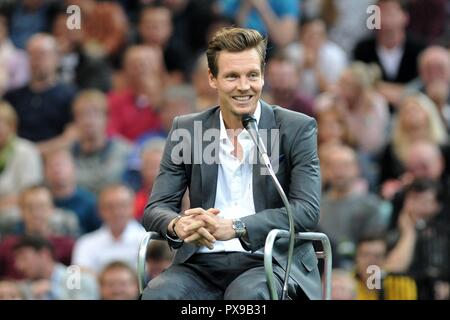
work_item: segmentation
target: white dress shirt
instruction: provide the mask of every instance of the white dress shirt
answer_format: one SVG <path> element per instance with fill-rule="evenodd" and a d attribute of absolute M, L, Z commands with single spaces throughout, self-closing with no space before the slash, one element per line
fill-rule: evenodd
<path fill-rule="evenodd" d="M 377 46 L 377 53 L 379 57 L 381 63 L 387 75 L 390 79 L 394 79 L 397 75 L 401 62 L 403 56 L 404 50 L 403 46 L 398 46 L 391 49 L 383 48 L 385 47 Z"/>
<path fill-rule="evenodd" d="M 242 160 L 240 160 L 232 154 L 234 147 L 227 134 L 221 111 L 220 114 L 220 136 L 218 173 L 216 195 L 214 208 L 220 209 L 219 217 L 231 219 L 241 218 L 255 213 L 253 194 L 252 163 L 256 162 L 255 146 L 249 134 L 244 128 L 237 138 L 243 150 Z M 200 247 L 198 253 L 226 252 L 248 252 L 242 246 L 239 239 L 235 238 L 227 241 L 216 241 L 212 250 L 205 247 Z M 259 101 L 254 115 L 258 124 L 261 114 L 261 106 Z"/>
<path fill-rule="evenodd" d="M 136 220 L 130 220 L 119 239 L 114 238 L 109 228 L 104 225 L 97 230 L 82 236 L 75 243 L 73 254 L 72 263 L 81 267 L 87 268 L 96 272 L 100 272 L 106 265 L 114 261 L 121 261 L 127 263 L 133 268 L 137 268 L 137 257 L 140 242 L 145 233 L 145 229 Z"/>

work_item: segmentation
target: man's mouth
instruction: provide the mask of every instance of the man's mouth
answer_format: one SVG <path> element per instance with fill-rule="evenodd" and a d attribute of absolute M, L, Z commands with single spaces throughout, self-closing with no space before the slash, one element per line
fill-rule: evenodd
<path fill-rule="evenodd" d="M 233 96 L 233 99 L 240 102 L 244 102 L 248 101 L 253 97 L 250 95 L 247 95 L 243 96 Z"/>

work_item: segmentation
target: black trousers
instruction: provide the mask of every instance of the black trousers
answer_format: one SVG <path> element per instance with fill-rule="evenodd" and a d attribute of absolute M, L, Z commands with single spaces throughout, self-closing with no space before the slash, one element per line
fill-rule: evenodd
<path fill-rule="evenodd" d="M 195 254 L 184 263 L 173 265 L 158 276 L 150 281 L 142 295 L 142 299 L 147 300 L 261 300 L 270 300 L 264 268 L 264 260 L 263 255 L 237 252 L 225 253 L 205 253 Z M 273 265 L 277 290 L 280 297 L 284 278 L 284 271 L 275 261 Z M 289 297 L 293 299 L 306 297 L 298 284 L 291 280 L 288 289 Z"/>

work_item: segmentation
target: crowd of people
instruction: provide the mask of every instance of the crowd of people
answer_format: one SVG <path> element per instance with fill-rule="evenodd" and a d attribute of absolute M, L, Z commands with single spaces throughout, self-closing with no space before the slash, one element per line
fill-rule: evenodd
<path fill-rule="evenodd" d="M 329 235 L 333 250 L 333 299 L 450 299 L 450 2 L 443 0 L 152 0 L 127 1 L 65 0 L 19 0 L 0 3 L 0 299 L 135 299 L 139 296 L 136 272 L 136 260 L 139 243 L 145 231 L 141 221 L 162 157 L 166 137 L 176 116 L 204 110 L 218 104 L 216 91 L 209 86 L 205 49 L 212 34 L 221 27 L 240 26 L 255 29 L 269 38 L 263 97 L 267 102 L 309 115 L 317 120 L 322 189 L 319 230 Z M 148 256 L 148 277 L 153 278 L 169 265 L 174 254 L 165 243 L 154 242 Z M 71 4 L 81 8 L 80 28 L 69 28 L 67 8 Z M 370 287 L 373 271 L 370 266 L 378 267 L 381 281 Z M 380 15 L 372 18 L 366 9 L 377 4 Z M 379 19 L 379 27 L 370 28 L 369 19 Z M 186 195 L 183 208 L 190 208 Z"/>

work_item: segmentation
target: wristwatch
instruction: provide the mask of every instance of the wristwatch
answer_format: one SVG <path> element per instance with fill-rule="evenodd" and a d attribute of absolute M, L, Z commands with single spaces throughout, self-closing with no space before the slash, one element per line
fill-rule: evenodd
<path fill-rule="evenodd" d="M 232 222 L 233 229 L 235 230 L 237 238 L 244 236 L 247 230 L 246 231 L 246 226 L 244 222 L 239 219 L 233 219 Z"/>

